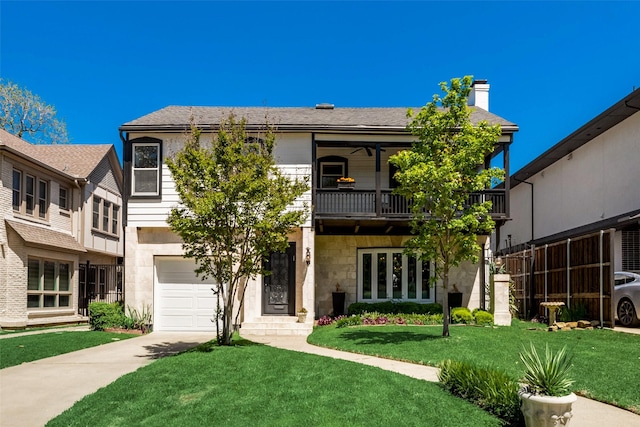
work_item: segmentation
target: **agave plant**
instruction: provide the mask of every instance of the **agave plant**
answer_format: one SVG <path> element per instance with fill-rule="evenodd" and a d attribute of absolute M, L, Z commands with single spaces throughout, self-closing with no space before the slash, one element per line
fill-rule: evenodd
<path fill-rule="evenodd" d="M 520 353 L 520 357 L 525 367 L 525 375 L 524 380 L 527 392 L 534 394 L 550 396 L 564 396 L 569 394 L 574 381 L 568 377 L 568 372 L 572 365 L 572 356 L 569 356 L 565 346 L 560 351 L 553 353 L 547 344 L 545 350 L 544 358 L 540 357 L 533 343 L 530 343 L 530 350 L 525 349 Z"/>

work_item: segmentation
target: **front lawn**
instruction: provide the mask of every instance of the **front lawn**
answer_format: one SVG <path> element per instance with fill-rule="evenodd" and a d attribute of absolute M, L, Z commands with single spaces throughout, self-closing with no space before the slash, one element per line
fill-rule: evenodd
<path fill-rule="evenodd" d="M 58 332 L 53 332 L 0 339 L 0 369 L 79 350 L 119 340 L 130 338 L 137 335 L 101 332 L 97 331 L 62 331 Z"/>
<path fill-rule="evenodd" d="M 426 382 L 361 364 L 290 351 L 245 342 L 244 346 L 226 347 L 210 347 L 211 351 L 194 351 L 162 359 L 122 377 L 110 385 L 83 399 L 46 425 L 51 426 L 127 426 L 132 425 L 165 426 L 217 425 L 222 426 L 449 426 L 500 426 L 499 420 L 476 407 L 445 392 L 439 384 Z"/>
<path fill-rule="evenodd" d="M 574 391 L 587 397 L 617 405 L 640 414 L 640 394 L 637 390 L 640 382 L 640 336 L 615 332 L 608 330 L 580 330 L 549 332 L 532 323 L 515 321 L 511 327 L 495 327 L 450 326 L 450 337 L 442 339 L 442 326 L 385 326 L 336 328 L 332 326 L 316 327 L 308 340 L 312 344 L 348 351 L 407 361 L 434 366 L 444 359 L 451 359 L 502 368 L 515 378 L 522 378 L 524 370 L 518 356 L 521 349 L 531 341 L 539 348 L 544 348 L 545 343 L 556 350 L 565 345 L 574 357 L 571 374 L 575 380 Z"/>

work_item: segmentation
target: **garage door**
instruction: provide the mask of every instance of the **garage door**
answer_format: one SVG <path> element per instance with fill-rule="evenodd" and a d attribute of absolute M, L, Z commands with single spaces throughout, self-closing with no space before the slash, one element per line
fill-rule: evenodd
<path fill-rule="evenodd" d="M 155 264 L 156 278 L 154 289 L 154 330 L 163 331 L 215 331 L 215 325 L 212 321 L 215 308 L 215 298 L 211 290 L 213 281 L 209 280 L 202 281 L 194 272 L 196 265 L 193 260 L 179 257 L 155 257 Z"/>

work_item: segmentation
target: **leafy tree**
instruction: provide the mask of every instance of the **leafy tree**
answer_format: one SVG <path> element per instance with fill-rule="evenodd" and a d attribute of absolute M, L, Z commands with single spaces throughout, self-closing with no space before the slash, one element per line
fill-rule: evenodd
<path fill-rule="evenodd" d="M 54 144 L 69 142 L 65 123 L 56 118 L 56 111 L 53 106 L 45 103 L 40 97 L 10 81 L 0 79 L 0 126 L 7 131 L 17 136 L 35 143 L 50 143 Z"/>
<path fill-rule="evenodd" d="M 288 244 L 287 233 L 303 222 L 307 211 L 292 208 L 293 201 L 309 189 L 307 182 L 287 177 L 276 167 L 273 155 L 275 135 L 268 122 L 259 138 L 247 135 L 245 118 L 238 121 L 233 114 L 221 122 L 219 130 L 208 147 L 200 143 L 201 133 L 193 123 L 184 148 L 167 162 L 180 197 L 181 206 L 171 209 L 168 222 L 172 230 L 182 237 L 185 256 L 197 260 L 196 273 L 203 278 L 214 278 L 215 284 L 212 289 L 218 300 L 215 318 L 218 344 L 230 345 L 233 332 L 232 323 L 235 300 L 239 302 L 235 319 L 236 324 L 243 304 L 248 279 L 270 272 L 263 271 L 262 261 L 270 252 L 286 250 Z"/>
<path fill-rule="evenodd" d="M 440 279 L 444 290 L 443 310 L 444 314 L 443 336 L 449 336 L 449 312 L 448 295 L 450 270 L 465 260 L 477 261 L 480 248 L 477 242 L 477 234 L 488 234 L 495 225 L 489 214 L 491 201 L 472 203 L 469 194 L 490 188 L 493 179 L 504 179 L 504 170 L 497 168 L 483 169 L 485 157 L 493 151 L 501 132 L 500 125 L 490 125 L 485 121 L 474 124 L 470 121 L 471 108 L 467 104 L 472 82 L 472 76 L 452 79 L 449 86 L 445 81 L 440 84 L 444 97 L 437 95 L 416 114 L 409 110 L 407 115 L 413 119 L 407 127 L 417 139 L 412 143 L 412 149 L 400 152 L 389 159 L 398 169 L 395 177 L 399 183 L 398 193 L 409 199 L 412 213 L 411 229 L 414 236 L 407 242 L 407 251 L 426 261 L 435 261 L 435 280 Z"/>

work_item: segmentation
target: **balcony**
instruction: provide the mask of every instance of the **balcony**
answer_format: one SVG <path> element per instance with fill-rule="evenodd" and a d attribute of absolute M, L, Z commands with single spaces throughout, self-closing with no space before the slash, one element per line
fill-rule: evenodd
<path fill-rule="evenodd" d="M 315 209 L 314 213 L 316 219 L 390 219 L 407 220 L 411 217 L 409 203 L 403 196 L 392 194 L 392 190 L 381 190 L 378 197 L 376 190 L 358 190 L 354 189 L 345 191 L 335 190 L 315 190 Z M 493 189 L 471 194 L 470 203 L 477 203 L 487 201 L 492 201 L 491 215 L 493 219 L 507 218 L 506 194 L 504 189 Z"/>

